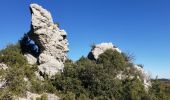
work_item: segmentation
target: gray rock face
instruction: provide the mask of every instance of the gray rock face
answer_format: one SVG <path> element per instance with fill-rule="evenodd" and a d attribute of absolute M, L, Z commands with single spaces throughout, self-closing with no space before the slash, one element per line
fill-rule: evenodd
<path fill-rule="evenodd" d="M 146 90 L 148 90 L 148 89 L 151 85 L 151 80 L 149 74 L 141 67 L 137 65 L 134 65 L 133 68 L 137 70 L 135 71 L 138 71 L 142 79 L 141 79 Z"/>
<path fill-rule="evenodd" d="M 134 73 L 138 73 L 140 75 L 136 77 L 139 79 L 140 79 L 141 83 L 142 82 L 145 89 L 145 90 L 149 91 L 148 90 L 151 85 L 151 81 L 150 76 L 146 71 L 145 69 L 139 66 L 134 64 L 132 67 L 128 67 L 127 70 L 133 69 L 134 71 Z M 135 75 L 129 74 L 128 75 L 123 73 L 123 71 L 119 72 L 116 76 L 116 78 L 120 80 L 124 80 L 128 78 L 132 79 L 136 76 Z"/>
<path fill-rule="evenodd" d="M 3 63 L 0 63 L 0 70 L 4 70 L 8 69 L 7 65 Z"/>
<path fill-rule="evenodd" d="M 37 63 L 37 58 L 36 58 L 30 54 L 26 53 L 28 54 L 24 54 L 24 55 L 26 58 L 28 62 L 28 63 L 32 65 Z"/>
<path fill-rule="evenodd" d="M 35 41 L 35 43 L 39 46 L 40 52 L 40 54 L 38 58 L 38 63 L 40 64 L 38 67 L 41 72 L 50 76 L 51 76 L 55 75 L 58 71 L 63 69 L 65 60 L 67 59 L 67 52 L 69 51 L 68 47 L 67 34 L 64 30 L 59 29 L 58 25 L 54 24 L 53 21 L 51 14 L 47 10 L 36 4 L 31 4 L 30 7 L 32 16 L 32 20 L 31 29 L 29 33 L 28 34 L 31 39 Z M 35 61 L 31 62 L 32 63 Z"/>
<path fill-rule="evenodd" d="M 105 52 L 106 50 L 111 49 L 114 51 L 115 50 L 121 53 L 121 49 L 120 51 L 119 48 L 118 48 L 111 43 L 100 43 L 102 44 L 98 44 L 93 47 L 91 51 L 88 55 L 88 58 L 93 60 L 97 60 L 99 55 Z"/>
<path fill-rule="evenodd" d="M 4 80 L 0 79 L 0 89 L 4 87 L 6 83 L 6 80 Z"/>

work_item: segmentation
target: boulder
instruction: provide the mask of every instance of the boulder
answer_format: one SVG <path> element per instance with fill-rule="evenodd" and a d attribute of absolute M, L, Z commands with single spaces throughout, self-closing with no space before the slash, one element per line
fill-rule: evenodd
<path fill-rule="evenodd" d="M 6 83 L 7 83 L 5 79 L 1 79 L 0 77 L 0 89 L 4 87 L 5 87 Z"/>
<path fill-rule="evenodd" d="M 64 64 L 63 64 L 67 58 L 67 52 L 69 51 L 68 46 L 67 33 L 63 30 L 60 29 L 57 24 L 54 24 L 52 17 L 49 11 L 48 11 L 37 4 L 31 4 L 30 7 L 32 18 L 31 25 L 31 29 L 28 34 L 29 38 L 34 41 L 37 46 L 39 47 L 40 53 L 37 58 L 34 57 L 29 54 L 25 54 L 25 55 L 27 59 L 30 64 L 35 64 L 33 63 L 38 62 L 39 65 L 38 68 L 41 73 L 46 74 L 51 77 L 64 68 Z"/>
<path fill-rule="evenodd" d="M 115 50 L 119 52 L 120 54 L 121 52 L 121 50 L 115 46 L 110 42 L 111 43 L 103 43 L 95 45 L 94 46 L 88 55 L 88 58 L 92 60 L 97 60 L 99 55 L 105 52 L 106 50 L 111 49 L 114 51 Z"/>
<path fill-rule="evenodd" d="M 7 65 L 3 63 L 0 63 L 0 71 L 1 69 L 4 70 L 8 69 Z"/>
<path fill-rule="evenodd" d="M 27 53 L 23 55 L 26 57 L 26 58 L 28 62 L 28 63 L 32 65 L 37 63 L 37 58 L 36 58 L 32 55 Z"/>

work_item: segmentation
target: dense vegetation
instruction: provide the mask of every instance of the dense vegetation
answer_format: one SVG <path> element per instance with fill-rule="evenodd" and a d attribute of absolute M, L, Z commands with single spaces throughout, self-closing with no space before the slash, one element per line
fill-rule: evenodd
<path fill-rule="evenodd" d="M 29 91 L 37 93 L 50 92 L 54 92 L 55 90 L 55 88 L 53 88 L 52 83 L 47 79 L 46 79 L 43 81 L 38 80 L 35 75 L 35 73 L 37 70 L 37 66 L 35 65 L 31 66 L 27 63 L 26 58 L 22 55 L 21 51 L 20 46 L 19 44 L 15 45 L 11 45 L 7 46 L 7 48 L 0 51 L 0 62 L 7 64 L 8 68 L 7 70 L 0 69 L 0 80 L 6 79 L 6 85 L 4 88 L 0 89 L 0 99 L 10 98 L 13 96 L 24 96 L 27 90 L 28 91 Z"/>
<path fill-rule="evenodd" d="M 8 68 L 7 70 L 0 69 L 0 80 L 5 79 L 7 83 L 5 87 L 0 89 L 0 99 L 8 99 L 14 96 L 25 96 L 26 91 L 30 91 L 34 93 L 42 93 L 46 92 L 55 93 L 59 96 L 64 100 L 122 100 L 170 100 L 170 87 L 164 84 L 158 80 L 152 80 L 152 88 L 151 86 L 147 92 L 142 83 L 142 82 L 138 76 L 140 77 L 139 73 L 137 73 L 131 69 L 133 64 L 130 57 L 125 54 L 121 54 L 115 51 L 109 50 L 99 56 L 99 59 L 96 61 L 90 60 L 85 57 L 81 57 L 78 61 L 74 62 L 70 60 L 65 61 L 65 66 L 64 71 L 55 75 L 53 79 L 49 79 L 46 76 L 43 81 L 37 79 L 35 73 L 37 70 L 37 65 L 29 65 L 26 60 L 22 53 L 21 47 L 18 43 L 17 45 L 11 45 L 7 46 L 7 48 L 0 51 L 0 62 L 7 64 Z M 121 72 L 128 77 L 122 80 L 118 79 L 117 75 Z M 134 78 L 130 78 L 133 74 Z M 40 97 L 36 100 L 41 99 Z"/>

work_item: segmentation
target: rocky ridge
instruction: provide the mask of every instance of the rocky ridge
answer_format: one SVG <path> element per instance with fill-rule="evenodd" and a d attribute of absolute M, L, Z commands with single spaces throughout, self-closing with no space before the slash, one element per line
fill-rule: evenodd
<path fill-rule="evenodd" d="M 69 51 L 68 46 L 67 33 L 63 30 L 61 30 L 57 24 L 54 24 L 51 14 L 47 10 L 36 4 L 31 4 L 30 7 L 32 18 L 31 29 L 28 34 L 31 39 L 35 41 L 35 42 L 38 46 L 40 50 L 40 54 L 36 57 L 32 54 L 26 53 L 24 55 L 27 59 L 28 63 L 31 65 L 38 64 L 38 71 L 35 72 L 35 76 L 36 75 L 38 79 L 43 80 L 43 76 L 39 75 L 41 74 L 39 73 L 47 75 L 51 77 L 60 71 L 62 71 L 64 67 L 64 62 L 66 61 L 67 57 L 67 52 Z M 106 50 L 110 49 L 114 51 L 116 51 L 115 50 L 122 54 L 121 50 L 110 42 L 111 43 L 103 43 L 95 45 L 94 45 L 92 49 L 88 55 L 88 58 L 92 60 L 97 60 L 100 54 L 104 53 Z M 139 72 L 142 77 L 141 81 L 142 81 L 146 89 L 151 85 L 149 76 L 143 68 L 137 65 L 134 65 L 133 68 L 137 71 Z M 37 94 L 29 92 L 28 91 L 25 98 L 19 98 L 19 100 L 35 100 L 36 98 L 41 96 L 43 94 Z M 60 98 L 55 95 L 46 93 L 48 97 L 49 100 L 57 100 Z M 0 64 L 0 69 L 6 70 L 8 68 L 5 64 L 1 63 Z M 120 80 L 126 78 L 126 76 L 121 73 L 117 75 Z M 5 80 L 1 80 L 1 76 L 0 79 L 0 88 L 4 86 L 5 82 Z M 25 80 L 28 81 L 28 79 Z"/>

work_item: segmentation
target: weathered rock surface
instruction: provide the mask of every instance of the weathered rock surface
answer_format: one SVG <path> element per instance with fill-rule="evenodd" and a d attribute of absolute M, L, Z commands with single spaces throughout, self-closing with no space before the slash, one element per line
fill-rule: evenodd
<path fill-rule="evenodd" d="M 6 85 L 6 81 L 1 75 L 0 77 L 0 88 L 2 88 Z M 0 63 L 0 70 L 4 70 L 3 71 L 8 69 L 8 66 L 6 64 L 2 63 Z"/>
<path fill-rule="evenodd" d="M 35 43 L 39 46 L 40 52 L 40 54 L 37 60 L 38 60 L 39 65 L 38 68 L 41 72 L 50 76 L 50 77 L 56 74 L 56 73 L 64 68 L 64 64 L 63 64 L 67 58 L 67 52 L 69 51 L 68 47 L 67 34 L 64 30 L 60 30 L 58 26 L 59 25 L 54 24 L 53 21 L 51 14 L 47 10 L 36 4 L 31 4 L 30 7 L 32 16 L 32 20 L 31 29 L 29 33 L 28 34 L 31 39 L 35 41 Z M 36 61 L 34 58 L 27 55 L 28 62 L 30 62 L 30 64 L 34 64 Z"/>
<path fill-rule="evenodd" d="M 105 52 L 106 50 L 111 49 L 114 51 L 115 50 L 121 53 L 121 50 L 115 46 L 111 43 L 103 43 L 95 45 L 94 46 L 91 51 L 88 55 L 88 58 L 93 60 L 97 60 L 99 55 Z"/>
<path fill-rule="evenodd" d="M 151 82 L 150 75 L 144 70 L 145 69 L 137 65 L 132 66 L 136 69 L 137 72 L 138 70 L 140 77 L 143 79 L 141 79 L 144 85 L 145 89 L 148 89 L 149 86 L 150 88 L 151 84 Z"/>
<path fill-rule="evenodd" d="M 6 70 L 8 68 L 6 64 L 2 63 L 0 63 L 0 70 L 3 69 L 1 70 Z"/>
<path fill-rule="evenodd" d="M 37 63 L 37 57 L 36 59 L 33 55 L 26 53 L 28 54 L 24 54 L 24 55 L 26 58 L 28 62 L 28 63 L 32 65 Z"/>
<path fill-rule="evenodd" d="M 40 97 L 44 94 L 38 94 L 32 93 L 27 91 L 26 96 L 24 97 L 16 97 L 16 99 L 14 100 L 37 100 L 37 98 L 42 98 Z M 45 93 L 46 97 L 47 95 L 47 100 L 59 100 L 59 97 L 53 94 Z"/>
<path fill-rule="evenodd" d="M 141 80 L 141 83 L 142 81 L 144 88 L 145 86 L 145 90 L 149 90 L 147 89 L 151 86 L 151 82 L 150 75 L 145 71 L 147 70 L 143 70 L 145 69 L 137 65 L 133 65 L 132 67 L 128 67 L 127 70 L 133 69 L 134 72 L 132 73 L 137 73 L 140 75 L 136 77 L 140 80 Z M 132 79 L 136 76 L 131 74 L 127 75 L 122 72 L 124 71 L 120 71 L 116 76 L 117 79 L 122 80 L 129 78 Z"/>
<path fill-rule="evenodd" d="M 6 80 L 0 80 L 0 88 L 3 88 L 5 86 L 6 82 Z"/>

